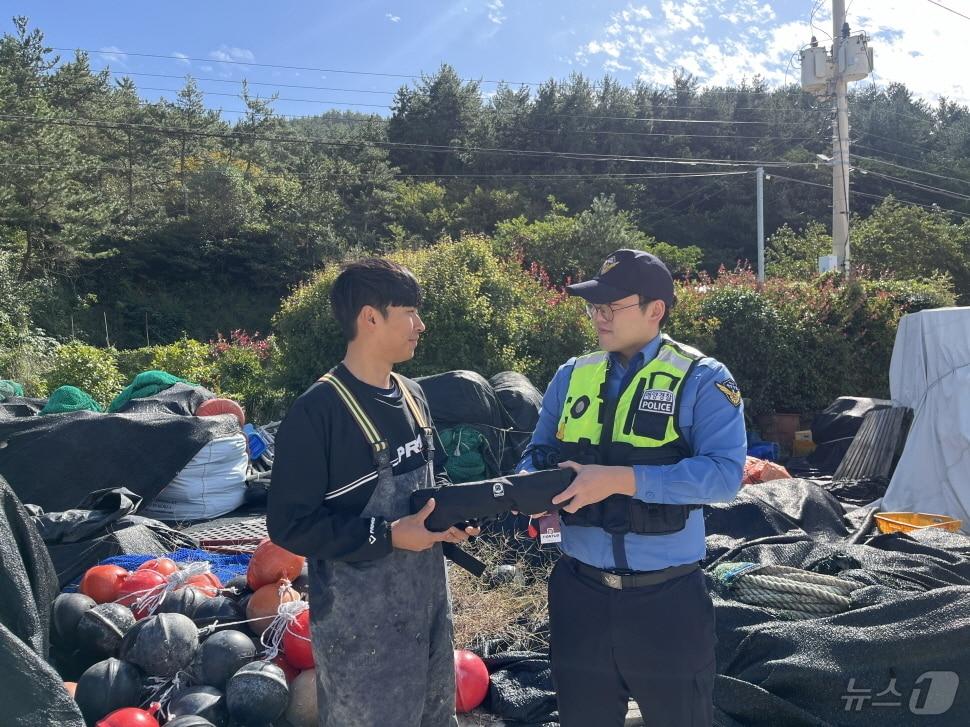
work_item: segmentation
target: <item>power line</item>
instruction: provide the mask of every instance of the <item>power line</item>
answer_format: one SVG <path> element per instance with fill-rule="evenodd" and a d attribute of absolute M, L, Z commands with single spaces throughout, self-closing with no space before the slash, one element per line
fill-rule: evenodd
<path fill-rule="evenodd" d="M 426 77 L 426 74 L 399 74 L 348 69 L 336 69 L 285 64 L 263 63 L 252 61 L 222 60 L 211 58 L 204 58 L 119 50 L 107 51 L 79 48 L 54 47 L 50 50 L 75 53 L 79 52 L 104 56 L 130 56 L 150 58 L 182 63 L 186 61 L 210 64 L 214 63 L 302 71 L 407 79 L 420 79 Z M 752 89 L 734 90 L 720 90 L 702 87 L 700 95 L 712 95 L 735 96 L 743 95 L 756 96 L 771 96 L 775 91 L 760 91 Z M 550 83 L 557 83 L 554 79 L 543 82 L 535 82 L 466 78 L 458 80 L 468 83 L 504 84 L 531 87 L 540 87 Z M 662 87 L 666 90 L 677 91 L 670 87 Z"/>
<path fill-rule="evenodd" d="M 876 177 L 924 191 L 930 192 L 943 195 L 962 200 L 970 201 L 970 195 L 968 195 L 941 188 L 928 185 L 885 174 L 871 170 L 867 170 L 863 173 Z"/>
<path fill-rule="evenodd" d="M 369 146 L 381 148 L 393 148 L 414 149 L 445 153 L 462 152 L 491 153 L 531 156 L 546 156 L 579 160 L 636 163 L 664 163 L 694 166 L 724 166 L 733 167 L 770 166 L 796 167 L 801 166 L 816 167 L 816 162 L 794 162 L 782 160 L 744 160 L 597 154 L 582 152 L 559 152 L 540 150 L 441 145 L 378 141 L 358 141 L 319 139 L 285 136 L 272 136 L 246 132 L 234 132 L 220 133 L 194 129 L 127 122 L 107 122 L 93 119 L 44 117 L 26 115 L 0 114 L 0 119 L 19 120 L 36 123 L 85 128 L 122 129 L 139 129 L 207 138 L 232 139 L 327 146 Z"/>
<path fill-rule="evenodd" d="M 280 101 L 311 103 L 350 106 L 359 106 L 389 109 L 388 104 L 375 104 L 337 101 L 322 99 L 310 99 L 279 97 L 257 97 L 255 99 L 269 102 Z M 204 95 L 232 97 L 233 98 L 241 98 L 239 93 L 222 92 L 198 89 L 198 92 Z M 160 88 L 156 87 L 144 86 L 139 90 L 156 91 L 179 94 L 182 89 Z"/>
<path fill-rule="evenodd" d="M 318 90 L 395 96 L 397 91 L 374 90 L 370 89 L 319 86 L 303 84 L 291 84 L 275 82 L 256 81 L 249 79 L 230 79 L 195 76 L 191 74 L 168 74 L 125 71 L 113 71 L 108 68 L 108 73 L 117 77 L 141 76 L 146 77 L 176 79 L 182 79 L 191 78 L 196 81 L 233 84 L 241 84 L 244 80 L 248 85 L 269 86 L 307 90 Z M 722 111 L 722 107 L 708 106 L 649 103 L 651 108 Z M 795 113 L 802 110 L 793 108 L 789 109 L 760 107 L 745 107 L 736 106 L 730 107 L 730 111 L 752 111 L 778 113 Z"/>
<path fill-rule="evenodd" d="M 957 215 L 966 218 L 970 218 L 970 214 L 951 209 L 941 207 L 935 204 L 926 204 L 898 198 L 892 197 L 902 203 L 931 210 L 941 211 Z M 789 177 L 772 172 L 769 176 L 772 179 L 776 179 L 831 190 L 830 185 Z M 852 188 L 851 195 L 875 199 L 881 201 L 887 200 L 889 196 L 881 196 L 875 194 L 860 192 Z"/>
<path fill-rule="evenodd" d="M 876 163 L 908 171 L 933 177 L 966 184 L 970 184 L 970 180 L 962 178 L 943 175 L 919 169 L 913 168 L 874 158 L 851 154 L 853 158 Z"/>
<path fill-rule="evenodd" d="M 723 120 L 666 118 L 662 117 L 608 116 L 603 115 L 569 114 L 540 114 L 548 118 L 571 118 L 605 120 L 613 120 L 662 123 L 720 124 L 729 125 L 750 125 L 754 124 L 765 125 L 792 126 L 801 126 L 802 122 L 790 122 L 755 120 Z M 376 104 L 336 101 L 321 99 L 310 99 L 279 97 L 277 98 L 258 98 L 265 101 L 282 101 L 382 108 L 389 109 L 388 104 Z M 240 94 L 236 93 L 222 92 L 198 89 L 200 94 L 240 98 Z M 145 86 L 140 89 L 164 92 L 179 94 L 182 89 L 163 88 Z"/>
<path fill-rule="evenodd" d="M 947 11 L 965 19 L 970 20 L 970 16 L 964 14 L 941 3 L 936 0 L 927 0 L 932 4 L 937 6 Z"/>
<path fill-rule="evenodd" d="M 513 179 L 520 178 L 577 179 L 673 179 L 724 177 L 746 175 L 753 172 L 746 170 L 725 172 L 663 173 L 491 173 L 412 174 L 401 172 L 389 172 L 378 175 L 372 175 L 349 173 L 333 173 L 315 174 L 294 172 L 283 174 L 272 173 L 261 171 L 253 176 L 263 178 L 287 180 L 296 178 L 301 179 L 327 179 L 346 178 L 357 179 L 368 178 L 377 179 L 390 177 L 399 178 L 490 178 Z M 40 168 L 71 173 L 111 172 L 123 175 L 135 172 L 148 175 L 157 176 L 158 172 L 140 167 L 113 167 L 100 165 L 67 167 L 52 164 L 7 162 L 0 162 L 0 167 L 25 168 L 23 169 Z M 221 175 L 221 170 L 192 170 L 191 175 Z M 178 172 L 167 174 L 172 180 L 181 177 Z"/>
<path fill-rule="evenodd" d="M 305 66 L 207 58 L 192 57 L 117 50 L 111 51 L 106 51 L 78 48 L 53 47 L 54 51 L 73 52 L 113 56 L 130 56 L 161 59 L 180 62 L 186 61 L 208 63 L 215 63 L 287 70 L 303 71 L 405 79 L 421 79 L 423 74 L 402 74 Z M 463 82 L 498 84 L 506 84 L 524 86 L 538 86 L 543 84 L 534 82 L 475 79 L 459 79 Z"/>

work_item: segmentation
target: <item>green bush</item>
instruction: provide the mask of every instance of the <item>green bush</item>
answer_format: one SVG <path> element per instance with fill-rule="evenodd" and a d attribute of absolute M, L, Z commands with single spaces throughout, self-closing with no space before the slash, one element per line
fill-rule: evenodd
<path fill-rule="evenodd" d="M 425 301 L 421 311 L 427 329 L 414 359 L 401 367 L 402 372 L 415 377 L 455 369 L 472 369 L 488 377 L 501 370 L 516 369 L 531 377 L 540 388 L 546 384 L 558 365 L 569 357 L 590 349 L 595 345 L 591 327 L 574 301 L 565 301 L 561 292 L 549 287 L 538 268 L 533 268 L 534 275 L 522 269 L 521 261 L 497 255 L 488 239 L 471 236 L 456 242 L 444 242 L 424 250 L 395 252 L 388 257 L 412 269 L 422 286 Z M 302 390 L 342 358 L 346 345 L 330 313 L 328 294 L 340 269 L 332 264 L 286 299 L 274 320 L 281 383 L 290 393 Z"/>
<path fill-rule="evenodd" d="M 496 248 L 506 255 L 521 255 L 526 264 L 537 263 L 547 270 L 553 282 L 560 284 L 572 280 L 587 279 L 595 275 L 606 256 L 619 248 L 640 249 L 657 254 L 676 276 L 698 268 L 702 256 L 699 248 L 692 246 L 681 248 L 657 240 L 638 229 L 627 211 L 618 210 L 614 197 L 596 197 L 589 209 L 575 216 L 568 216 L 566 207 L 554 201 L 550 212 L 543 219 L 530 221 L 521 216 L 498 224 L 495 235 Z"/>
<path fill-rule="evenodd" d="M 117 365 L 117 353 L 112 349 L 101 349 L 81 343 L 73 342 L 59 347 L 53 355 L 50 370 L 44 375 L 44 382 L 47 393 L 61 386 L 70 385 L 84 390 L 103 406 L 107 405 L 124 386 L 124 382 Z"/>
<path fill-rule="evenodd" d="M 216 368 L 208 345 L 199 341 L 187 338 L 183 338 L 171 344 L 153 347 L 153 352 L 150 368 L 166 371 L 190 382 L 212 389 L 218 389 L 218 377 Z"/>
<path fill-rule="evenodd" d="M 900 316 L 923 309 L 954 305 L 954 291 L 949 279 L 942 275 L 922 280 L 847 280 L 834 273 L 807 281 L 770 279 L 760 289 L 751 273 L 722 273 L 714 280 L 707 278 L 678 288 L 678 302 L 667 328 L 673 337 L 696 346 L 729 367 L 745 397 L 750 399 L 752 413 L 819 411 L 841 395 L 887 397 L 889 365 Z"/>
<path fill-rule="evenodd" d="M 153 360 L 156 348 L 152 347 L 143 347 L 136 349 L 132 349 L 122 350 L 117 352 L 118 367 L 124 379 L 127 383 L 131 383 L 135 376 L 141 372 L 153 369 Z"/>

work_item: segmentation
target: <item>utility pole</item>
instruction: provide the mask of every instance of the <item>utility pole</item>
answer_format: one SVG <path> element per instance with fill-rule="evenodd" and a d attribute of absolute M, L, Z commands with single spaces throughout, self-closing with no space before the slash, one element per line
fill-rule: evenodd
<path fill-rule="evenodd" d="M 757 278 L 759 283 L 763 283 L 765 279 L 765 259 L 764 236 L 764 167 L 758 167 L 756 171 L 757 183 L 757 225 L 758 243 L 757 247 L 758 257 L 758 269 Z"/>
<path fill-rule="evenodd" d="M 833 0 L 833 81 L 835 100 L 833 127 L 833 148 L 832 161 L 833 183 L 832 232 L 833 254 L 837 257 L 838 267 L 848 276 L 850 272 L 849 219 L 849 176 L 850 168 L 848 126 L 847 83 L 843 71 L 845 66 L 843 44 L 848 38 L 848 29 L 845 19 L 845 0 Z"/>
<path fill-rule="evenodd" d="M 851 271 L 851 260 L 849 236 L 849 173 L 850 169 L 847 83 L 864 79 L 873 70 L 873 53 L 865 33 L 851 35 L 846 19 L 845 0 L 833 0 L 833 44 L 830 56 L 813 35 L 810 45 L 801 50 L 801 85 L 804 91 L 821 96 L 834 98 L 833 151 L 831 159 L 818 155 L 832 166 L 832 227 L 833 255 L 819 258 L 820 272 L 832 269 L 832 264 L 848 275 Z"/>

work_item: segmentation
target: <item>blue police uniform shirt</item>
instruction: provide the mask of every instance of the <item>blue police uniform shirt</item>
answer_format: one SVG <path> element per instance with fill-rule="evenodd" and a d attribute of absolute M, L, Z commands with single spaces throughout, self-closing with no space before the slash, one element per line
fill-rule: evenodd
<path fill-rule="evenodd" d="M 746 435 L 742 405 L 735 406 L 718 384 L 734 379 L 725 366 L 712 358 L 702 358 L 680 389 L 679 427 L 693 455 L 673 465 L 633 465 L 636 485 L 636 498 L 648 503 L 677 504 L 705 504 L 731 501 L 740 489 L 746 453 Z M 624 545 L 629 569 L 649 571 L 700 561 L 705 557 L 705 533 L 703 509 L 691 511 L 684 530 L 666 535 L 624 535 Z M 518 470 L 535 471 L 530 454 L 535 447 L 553 447 L 557 445 L 556 432 L 576 358 L 572 358 L 559 368 L 545 392 L 538 422 Z M 612 536 L 600 528 L 563 525 L 561 551 L 587 564 L 602 569 L 616 569 Z M 637 372 L 659 352 L 662 338 L 658 335 L 625 365 L 612 353 L 606 390 L 608 398 L 613 401 Z"/>

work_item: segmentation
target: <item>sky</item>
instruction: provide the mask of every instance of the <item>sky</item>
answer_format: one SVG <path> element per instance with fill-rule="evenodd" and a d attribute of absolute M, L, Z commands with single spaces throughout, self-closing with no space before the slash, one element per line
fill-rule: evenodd
<path fill-rule="evenodd" d="M 799 80 L 797 53 L 815 34 L 823 45 L 831 44 L 831 7 L 828 0 L 651 0 L 647 2 L 609 2 L 598 0 L 411 0 L 316 0 L 267 2 L 200 0 L 157 3 L 107 0 L 82 4 L 20 0 L 17 10 L 44 32 L 48 46 L 91 50 L 92 67 L 132 76 L 145 99 L 172 98 L 186 73 L 198 78 L 208 106 L 231 113 L 243 106 L 237 97 L 240 79 L 247 78 L 255 95 L 278 93 L 277 112 L 289 115 L 312 115 L 332 108 L 387 114 L 396 88 L 449 62 L 463 78 L 480 80 L 486 95 L 498 82 L 535 83 L 580 72 L 597 80 L 608 74 L 627 84 L 639 78 L 667 86 L 678 68 L 692 73 L 703 84 L 732 84 L 758 74 L 773 86 Z M 962 69 L 970 23 L 970 0 L 847 0 L 850 27 L 868 32 L 875 56 L 875 74 L 854 85 L 900 81 L 931 104 L 943 96 L 970 106 L 970 79 Z M 6 19 L 2 30 L 12 32 L 13 25 Z"/>

